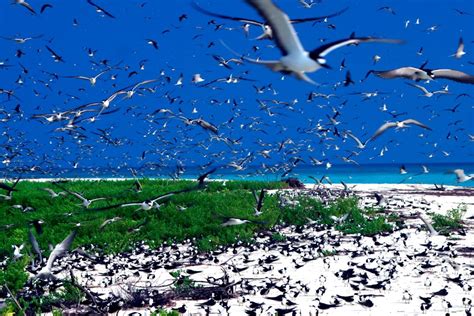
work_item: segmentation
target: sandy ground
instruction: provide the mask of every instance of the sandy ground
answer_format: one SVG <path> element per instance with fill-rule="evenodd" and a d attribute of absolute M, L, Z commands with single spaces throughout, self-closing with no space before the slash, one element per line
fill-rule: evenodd
<path fill-rule="evenodd" d="M 127 296 L 129 289 L 145 289 L 145 307 L 120 311 L 118 315 L 149 315 L 154 303 L 153 295 L 169 289 L 174 280 L 170 272 L 180 270 L 198 285 L 221 284 L 226 275 L 235 297 L 222 301 L 216 296 L 214 301 L 206 299 L 195 301 L 181 300 L 166 308 L 186 307 L 185 315 L 243 315 L 248 314 L 264 315 L 287 314 L 302 315 L 418 315 L 424 313 L 431 315 L 467 315 L 474 297 L 474 188 L 446 187 L 446 191 L 435 191 L 431 185 L 391 184 L 358 184 L 349 186 L 365 206 L 374 206 L 377 202 L 373 195 L 376 191 L 387 199 L 384 209 L 407 217 L 402 229 L 375 238 L 342 234 L 334 229 L 326 229 L 309 224 L 304 227 L 278 227 L 274 230 L 285 235 L 287 240 L 279 242 L 272 241 L 271 234 L 258 234 L 254 245 L 223 248 L 211 254 L 197 254 L 191 242 L 151 250 L 145 245 L 138 247 L 134 252 L 88 259 L 74 254 L 62 259 L 57 269 L 71 268 L 81 284 L 94 293 L 100 293 L 101 297 L 119 305 Z M 430 235 L 421 220 L 413 215 L 419 213 L 429 219 L 428 212 L 444 213 L 462 204 L 467 208 L 464 217 L 465 229 L 448 237 Z M 258 308 L 251 307 L 253 303 L 263 304 Z M 287 195 L 295 194 L 293 190 L 287 190 Z M 58 276 L 67 275 L 63 270 Z M 422 307 L 430 309 L 423 313 Z M 342 188 L 336 185 L 330 188 Z"/>

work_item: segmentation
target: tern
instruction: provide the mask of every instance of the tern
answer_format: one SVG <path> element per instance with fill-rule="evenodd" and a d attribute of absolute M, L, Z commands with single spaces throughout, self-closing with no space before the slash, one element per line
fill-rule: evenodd
<path fill-rule="evenodd" d="M 91 204 L 97 201 L 104 200 L 107 198 L 102 198 L 88 199 L 76 192 L 70 191 L 60 186 L 56 183 L 53 183 L 57 186 L 66 192 L 74 196 L 82 201 L 82 205 L 84 208 L 88 208 Z"/>
<path fill-rule="evenodd" d="M 58 258 L 64 255 L 70 248 L 77 233 L 77 230 L 73 230 L 62 242 L 56 245 L 48 258 L 45 268 L 44 266 L 40 271 L 34 278 L 47 279 L 52 279 L 56 278 L 52 275 L 52 269 L 54 261 Z"/>
<path fill-rule="evenodd" d="M 270 0 L 247 0 L 246 2 L 256 9 L 259 14 L 266 20 L 273 30 L 275 42 L 283 56 L 278 60 L 263 60 L 247 58 L 242 56 L 242 59 L 252 63 L 263 65 L 274 71 L 295 75 L 296 78 L 315 84 L 305 73 L 314 72 L 322 68 L 330 68 L 326 63 L 325 56 L 334 50 L 344 46 L 370 42 L 393 43 L 401 43 L 402 41 L 393 39 L 362 37 L 355 37 L 354 32 L 349 38 L 336 41 L 323 45 L 309 52 L 304 49 L 294 28 L 287 15 L 281 10 Z"/>
<path fill-rule="evenodd" d="M 346 132 L 346 135 L 353 139 L 357 144 L 357 148 L 361 149 L 365 149 L 366 146 L 368 141 L 367 141 L 364 143 L 363 143 L 358 139 L 360 138 L 358 138 L 351 133 L 350 132 Z"/>
<path fill-rule="evenodd" d="M 260 224 L 261 225 L 265 224 L 265 222 L 251 220 L 245 219 L 234 218 L 230 217 L 232 218 L 226 218 L 224 222 L 220 225 L 223 227 L 233 226 L 242 225 L 248 223 Z"/>
<path fill-rule="evenodd" d="M 421 95 L 430 98 L 436 94 L 447 94 L 449 93 L 447 87 L 445 89 L 431 92 L 429 91 L 424 87 L 416 84 L 408 83 L 407 84 L 420 90 L 425 94 Z"/>
<path fill-rule="evenodd" d="M 56 198 L 62 195 L 65 195 L 66 193 L 62 191 L 57 193 L 51 189 L 49 188 L 43 188 L 44 191 L 48 192 L 51 198 Z"/>
<path fill-rule="evenodd" d="M 65 76 L 65 78 L 77 79 L 86 80 L 90 82 L 91 86 L 95 86 L 96 83 L 98 78 L 107 72 L 111 70 L 111 68 L 109 68 L 101 72 L 95 76 L 91 77 L 81 76 Z"/>
<path fill-rule="evenodd" d="M 406 120 L 394 122 L 388 122 L 382 125 L 369 139 L 366 143 L 369 141 L 373 141 L 377 138 L 387 130 L 391 128 L 402 129 L 400 128 L 405 128 L 410 127 L 407 125 L 415 125 L 428 130 L 432 130 L 431 128 L 423 124 L 416 120 L 412 119 L 406 119 Z"/>
<path fill-rule="evenodd" d="M 464 50 L 464 43 L 462 37 L 460 37 L 459 40 L 457 49 L 455 53 L 456 54 L 451 55 L 451 57 L 454 57 L 458 59 L 462 58 L 466 53 Z"/>

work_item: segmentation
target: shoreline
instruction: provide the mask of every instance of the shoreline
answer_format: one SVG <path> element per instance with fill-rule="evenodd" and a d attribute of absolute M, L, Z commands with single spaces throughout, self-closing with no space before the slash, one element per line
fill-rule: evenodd
<path fill-rule="evenodd" d="M 42 182 L 65 181 L 89 181 L 93 182 L 102 181 L 127 181 L 134 180 L 137 178 L 129 177 L 73 177 L 55 177 L 53 178 L 21 178 L 19 182 Z M 401 187 L 412 188 L 417 186 L 423 188 L 434 187 L 434 183 L 401 183 L 379 182 L 366 183 L 348 182 L 347 185 L 361 187 L 368 187 L 376 185 L 386 188 L 397 188 Z M 221 178 L 217 179 L 206 179 L 206 181 L 213 182 L 241 181 L 264 182 L 278 182 L 283 180 L 254 180 L 240 179 Z M 139 180 L 149 180 L 172 181 L 190 181 L 197 182 L 196 178 L 183 178 L 177 179 L 154 177 L 140 177 Z M 474 189 L 474 182 L 472 186 L 465 186 L 460 184 L 454 185 L 443 185 L 445 189 L 459 188 Z M 343 184 L 337 183 L 331 184 L 325 183 L 324 187 L 343 188 Z M 302 183 L 308 188 L 309 188 L 318 184 L 307 182 Z"/>

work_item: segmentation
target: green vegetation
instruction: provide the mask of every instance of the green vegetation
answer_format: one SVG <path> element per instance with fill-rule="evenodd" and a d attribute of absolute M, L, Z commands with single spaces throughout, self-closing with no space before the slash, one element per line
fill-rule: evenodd
<path fill-rule="evenodd" d="M 176 311 L 169 311 L 162 309 L 160 309 L 160 310 L 152 312 L 150 315 L 151 316 L 179 316 L 180 314 Z"/>
<path fill-rule="evenodd" d="M 462 227 L 462 218 L 467 209 L 466 205 L 462 204 L 458 206 L 458 207 L 448 211 L 446 215 L 437 214 L 435 213 L 431 215 L 432 219 L 432 224 L 436 231 L 442 234 L 448 234 L 452 231 L 458 229 Z"/>
<path fill-rule="evenodd" d="M 390 221 L 395 221 L 396 217 L 391 216 L 377 215 L 376 209 L 361 209 L 358 205 L 358 199 L 354 197 L 342 199 L 338 199 L 327 206 L 317 199 L 307 197 L 299 199 L 298 205 L 290 207 L 285 207 L 282 211 L 281 219 L 286 223 L 301 225 L 307 223 L 309 219 L 317 222 L 317 223 L 335 226 L 339 230 L 348 234 L 355 234 L 359 233 L 365 235 L 374 235 L 381 232 L 387 231 L 391 231 L 393 227 Z"/>
<path fill-rule="evenodd" d="M 196 287 L 195 282 L 190 279 L 188 275 L 182 275 L 180 270 L 178 270 L 170 273 L 175 279 L 174 287 L 176 293 L 186 292 L 191 289 Z"/>
<path fill-rule="evenodd" d="M 276 232 L 274 233 L 273 233 L 271 237 L 273 241 L 278 242 L 286 241 L 287 237 L 283 234 Z"/>
<path fill-rule="evenodd" d="M 193 238 L 200 251 L 210 251 L 223 244 L 232 244 L 237 241 L 252 242 L 256 230 L 269 229 L 276 224 L 304 225 L 311 221 L 321 224 L 331 225 L 346 233 L 359 233 L 369 235 L 391 230 L 390 218 L 377 214 L 374 209 L 360 210 L 357 198 L 345 198 L 326 205 L 314 198 L 301 197 L 291 206 L 282 206 L 278 194 L 265 194 L 262 216 L 254 217 L 255 200 L 251 190 L 284 188 L 287 184 L 280 182 L 256 182 L 244 181 L 210 182 L 205 189 L 193 191 L 173 196 L 165 201 L 161 201 L 160 209 L 137 210 L 138 206 L 120 207 L 104 210 L 92 209 L 127 202 L 141 202 L 165 193 L 195 186 L 195 181 L 141 180 L 143 191 L 138 193 L 133 190 L 133 181 L 76 181 L 60 184 L 71 191 L 79 192 L 89 199 L 107 196 L 107 200 L 94 202 L 88 210 L 78 205 L 80 200 L 69 194 L 52 199 L 44 188 L 50 188 L 57 192 L 62 190 L 50 183 L 20 182 L 17 186 L 18 192 L 14 192 L 12 200 L 1 201 L 0 233 L 0 260 L 8 258 L 5 268 L 0 271 L 0 284 L 6 284 L 14 294 L 21 290 L 28 278 L 25 268 L 31 260 L 32 248 L 27 239 L 32 220 L 42 220 L 44 233 L 40 235 L 34 233 L 45 257 L 49 255 L 48 244 L 56 244 L 61 241 L 81 222 L 73 247 L 93 244 L 109 253 L 126 251 L 140 240 L 156 247 L 165 242 L 171 243 Z M 73 303 L 82 300 L 82 293 L 72 286 L 62 288 L 37 302 L 25 302 L 19 299 L 21 306 L 33 308 L 29 304 L 54 307 L 58 301 Z M 225 217 L 255 219 L 266 224 L 248 224 L 223 228 L 221 224 Z M 185 290 L 195 286 L 190 279 L 177 273 L 176 290 Z M 25 245 L 21 258 L 13 260 L 13 245 Z M 278 242 L 285 241 L 287 236 L 274 232 L 272 239 Z M 24 212 L 13 205 L 31 206 L 35 211 Z M 104 220 L 119 218 L 103 227 Z M 9 308 L 15 307 L 10 301 Z"/>

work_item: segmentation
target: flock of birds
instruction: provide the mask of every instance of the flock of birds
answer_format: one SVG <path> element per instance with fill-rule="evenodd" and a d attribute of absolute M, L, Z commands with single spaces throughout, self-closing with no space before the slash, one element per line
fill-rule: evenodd
<path fill-rule="evenodd" d="M 343 58 L 338 71 L 346 71 L 343 81 L 319 83 L 307 74 L 338 72 L 328 64 L 328 55 L 344 47 L 370 43 L 402 48 L 405 40 L 352 34 L 339 40 L 321 39 L 321 46 L 306 50 L 300 39 L 305 35 L 294 30 L 304 23 L 336 30 L 334 22 L 351 9 L 346 8 L 324 16 L 292 19 L 271 0 L 244 0 L 261 20 L 231 16 L 213 12 L 195 2 L 172 25 L 161 32 L 161 38 L 145 37 L 142 44 L 155 53 L 162 50 L 168 34 L 179 33 L 182 28 L 191 28 L 192 15 L 208 17 L 208 21 L 195 27 L 196 33 L 192 39 L 212 63 L 213 69 L 194 73 L 162 62 L 162 69 L 145 78 L 155 57 L 146 56 L 137 62 L 103 56 L 98 48 L 82 47 L 90 69 L 81 73 L 71 74 L 73 61 L 57 47 L 58 40 L 42 35 L 4 35 L 0 37 L 14 51 L 12 55 L 0 55 L 0 75 L 7 77 L 0 85 L 0 125 L 0 161 L 9 174 L 40 174 L 57 177 L 68 168 L 77 169 L 91 161 L 100 161 L 103 165 L 89 171 L 99 173 L 104 166 L 115 172 L 133 167 L 179 178 L 189 166 L 198 165 L 201 170 L 211 170 L 199 178 L 199 189 L 208 175 L 221 167 L 243 172 L 258 163 L 257 174 L 275 173 L 288 177 L 301 163 L 330 167 L 338 161 L 358 165 L 358 156 L 375 161 L 408 140 L 392 136 L 409 128 L 419 130 L 418 139 L 420 158 L 449 157 L 448 142 L 453 150 L 469 151 L 474 137 L 469 131 L 472 120 L 468 107 L 474 76 L 463 70 L 428 67 L 428 60 L 418 67 L 411 63 L 382 70 L 368 69 L 364 78 L 355 81 Z M 447 312 L 455 305 L 471 316 L 473 266 L 457 263 L 456 242 L 447 242 L 436 247 L 402 230 L 393 235 L 376 238 L 357 237 L 347 240 L 336 232 L 311 226 L 303 232 L 294 227 L 286 227 L 288 239 L 280 243 L 262 235 L 260 242 L 237 249 L 223 247 L 212 254 L 199 254 L 192 244 L 165 246 L 155 251 L 142 247 L 122 258 L 112 258 L 99 253 L 91 255 L 77 248 L 72 258 L 58 259 L 69 251 L 76 234 L 76 229 L 53 249 L 44 266 L 41 250 L 31 230 L 28 237 L 41 265 L 30 267 L 35 278 L 53 285 L 58 281 L 55 276 L 69 266 L 91 285 L 114 286 L 115 275 L 122 271 L 121 280 L 153 275 L 154 268 L 165 265 L 165 269 L 214 264 L 232 272 L 236 282 L 232 287 L 233 293 L 244 293 L 262 300 L 242 300 L 236 308 L 214 297 L 198 306 L 209 314 L 214 308 L 227 310 L 239 308 L 250 316 L 270 311 L 280 315 L 297 313 L 296 304 L 310 300 L 313 314 L 355 304 L 371 309 L 383 290 L 389 291 L 403 267 L 409 266 L 421 277 L 435 270 L 441 271 L 442 287 L 432 290 L 430 277 L 425 277 L 425 295 L 419 296 L 419 310 L 425 312 L 438 305 Z M 349 254 L 335 275 L 319 274 L 316 287 L 292 276 L 295 271 L 315 263 L 336 264 L 335 259 L 320 259 L 324 247 Z M 147 291 L 132 304 L 114 293 L 88 297 L 99 311 L 115 312 L 124 306 L 141 307 L 158 305 L 160 291 Z M 419 112 L 429 116 L 424 119 L 391 108 L 391 100 L 414 92 L 421 91 L 420 100 L 434 102 L 417 108 Z M 52 14 L 59 4 L 43 4 L 39 10 L 33 2 L 15 0 L 11 10 L 22 10 L 32 18 Z M 373 76 L 377 81 L 401 79 L 407 81 L 403 91 L 345 90 L 354 87 L 365 89 Z M 145 201 L 133 201 L 101 208 L 136 206 L 138 211 L 158 208 L 160 201 L 181 191 L 158 196 Z M 62 191 L 47 190 L 52 199 L 67 194 L 75 197 L 83 207 L 92 209 L 95 202 L 104 198 L 91 199 L 58 186 Z M 251 50 L 236 49 L 219 35 L 242 30 Z M 118 14 L 91 0 L 87 4 L 105 21 L 120 20 Z M 350 118 L 351 108 L 374 102 L 389 120 L 377 120 L 373 110 L 362 109 Z M 467 54 L 464 40 L 461 36 L 449 59 L 464 62 Z M 298 84 L 307 86 L 304 99 L 294 94 L 288 100 L 277 95 L 288 95 L 287 87 Z M 328 278 L 354 291 L 348 294 L 332 293 L 326 284 Z M 1 200 L 11 200 L 18 179 L 12 186 L 0 182 Z M 473 181 L 474 175 L 455 168 L 457 182 Z M 394 8 L 382 6 L 374 11 L 378 14 L 398 16 Z M 219 277 L 205 276 L 203 284 L 226 285 Z M 301 7 L 308 10 L 318 6 L 320 1 L 299 0 Z M 453 8 L 453 15 L 469 21 L 471 12 Z M 242 225 L 249 221 L 230 217 L 222 226 Z M 415 298 L 407 285 L 400 299 L 409 302 Z M 402 254 L 393 245 L 411 243 L 415 246 Z M 418 17 L 415 22 L 403 20 L 405 30 L 423 24 Z M 447 299 L 450 284 L 464 295 Z M 35 54 L 44 57 L 45 52 L 51 58 L 38 63 L 28 59 Z M 259 70 L 259 65 L 281 75 L 279 82 L 272 82 L 277 77 Z M 419 34 L 435 34 L 440 26 L 432 25 Z M 146 267 L 136 265 L 144 257 L 155 260 Z M 276 47 L 281 54 L 273 59 L 264 57 Z M 82 25 L 79 17 L 73 17 L 71 27 L 79 29 Z M 434 119 L 440 121 L 444 130 L 436 130 L 431 123 Z M 263 32 L 254 39 L 249 38 L 255 27 Z M 212 30 L 218 39 L 203 43 Z M 253 281 L 254 276 L 265 272 L 273 275 Z M 375 54 L 371 59 L 376 66 L 384 58 Z M 257 105 L 248 106 L 248 96 L 253 94 Z M 14 257 L 21 257 L 22 245 L 14 249 Z M 439 109 L 442 100 L 456 105 Z M 137 6 L 144 11 L 151 5 L 144 1 Z M 99 275 L 87 274 L 89 267 L 92 271 L 107 270 Z M 425 53 L 422 46 L 415 54 L 422 57 Z M 464 92 L 452 94 L 452 85 Z M 190 276 L 203 272 L 186 269 Z M 433 85 L 447 83 L 437 91 Z M 52 99 L 61 106 L 48 106 Z M 40 230 L 41 221 L 32 224 Z M 262 258 L 260 250 L 269 253 Z"/>
<path fill-rule="evenodd" d="M 65 170 L 73 170 L 83 167 L 96 174 L 103 168 L 113 173 L 131 167 L 177 178 L 185 172 L 188 166 L 198 166 L 203 170 L 211 166 L 221 166 L 233 171 L 288 175 L 300 164 L 324 165 L 329 168 L 336 163 L 359 164 L 358 157 L 365 161 L 383 160 L 389 151 L 410 143 L 389 132 L 420 128 L 418 137 L 409 141 L 419 144 L 421 159 L 448 157 L 457 149 L 468 151 L 474 137 L 469 131 L 469 93 L 452 94 L 447 85 L 439 90 L 432 90 L 431 85 L 444 82 L 460 85 L 459 89 L 471 89 L 474 76 L 459 69 L 430 69 L 425 61 L 420 67 L 404 66 L 388 70 L 369 70 L 364 78 L 356 82 L 348 69 L 344 80 L 333 83 L 315 83 L 307 74 L 318 71 L 336 72 L 327 62 L 329 54 L 345 47 L 368 43 L 399 46 L 404 40 L 354 35 L 333 42 L 322 38 L 323 45 L 309 51 L 305 49 L 295 28 L 310 23 L 314 26 L 326 25 L 329 30 L 336 30 L 333 20 L 341 18 L 351 8 L 346 8 L 324 16 L 301 18 L 291 18 L 271 0 L 243 0 L 260 16 L 261 20 L 224 15 L 207 9 L 196 2 L 191 2 L 190 11 L 179 16 L 180 26 L 173 26 L 162 31 L 163 40 L 149 37 L 144 40 L 153 50 L 160 51 L 168 33 L 179 32 L 193 16 L 210 18 L 205 26 L 196 26 L 198 33 L 192 39 L 199 42 L 206 36 L 202 32 L 213 28 L 219 39 L 208 43 L 205 53 L 227 75 L 210 80 L 205 78 L 219 72 L 215 69 L 192 74 L 192 79 L 175 67 L 162 68 L 154 77 L 130 82 L 149 71 L 150 58 L 144 58 L 136 65 L 101 57 L 99 49 L 84 47 L 91 69 L 92 75 L 63 73 L 71 71 L 69 58 L 61 54 L 55 44 L 55 39 L 46 39 L 45 35 L 13 35 L 0 37 L 14 48 L 14 57 L 0 56 L 0 73 L 16 79 L 13 83 L 4 81 L 0 87 L 0 97 L 4 97 L 0 110 L 0 124 L 4 125 L 0 146 L 3 167 L 15 172 L 54 176 Z M 398 92 L 366 91 L 344 93 L 341 89 L 365 85 L 371 75 L 384 79 L 403 79 L 418 82 L 406 84 L 421 91 L 421 96 L 456 103 L 453 107 L 438 109 L 439 104 L 422 106 L 423 118 L 410 117 L 408 110 L 399 112 L 388 105 Z M 307 109 L 297 95 L 291 100 L 279 99 L 278 94 L 285 94 L 277 83 L 258 84 L 267 79 L 263 71 L 257 78 L 248 64 L 262 65 L 285 76 L 290 75 L 309 83 L 306 101 L 313 109 Z M 255 26 L 263 32 L 249 43 L 253 45 L 251 53 L 236 52 L 223 37 L 224 32 L 243 30 L 248 38 Z M 380 112 L 390 117 L 371 133 L 372 120 L 370 110 L 362 109 L 354 117 L 350 117 L 351 107 L 359 107 L 357 97 L 380 104 Z M 258 107 L 247 105 L 248 99 L 241 96 L 222 96 L 228 86 L 253 86 Z M 54 65 L 53 72 L 41 64 L 25 66 L 33 51 L 49 54 Z M 52 14 L 56 4 L 44 4 L 39 10 L 26 1 L 15 1 L 16 5 L 29 11 L 33 16 Z M 86 2 L 105 20 L 118 20 L 116 14 L 92 1 Z M 466 57 L 465 42 L 461 37 L 452 58 L 462 62 Z M 446 128 L 445 138 L 429 123 L 440 119 Z M 276 59 L 265 59 L 268 48 L 278 48 L 282 55 Z M 394 8 L 382 7 L 376 13 L 396 16 Z M 466 20 L 472 15 L 456 8 L 453 13 Z M 314 8 L 317 4 L 300 1 L 304 9 Z M 419 17 L 414 24 L 406 20 L 405 29 L 421 24 Z M 436 24 L 425 31 L 431 35 L 438 31 Z M 63 102 L 64 106 L 45 106 L 49 102 Z M 74 17 L 73 27 L 79 29 L 82 24 Z M 345 57 L 339 67 L 342 72 L 347 68 Z M 380 63 L 383 57 L 374 55 L 374 64 Z M 223 50 L 222 55 L 211 50 L 219 47 Z M 144 10 L 150 4 L 140 3 L 140 9 Z M 101 158 L 101 167 L 96 167 L 97 157 Z M 22 127 L 26 124 L 31 127 L 31 131 Z M 399 95 L 410 94 L 409 89 Z M 200 93 L 208 99 L 200 100 Z M 259 166 L 251 171 L 248 166 Z M 77 93 L 68 87 L 77 87 Z M 121 87 L 119 82 L 129 82 Z"/>

